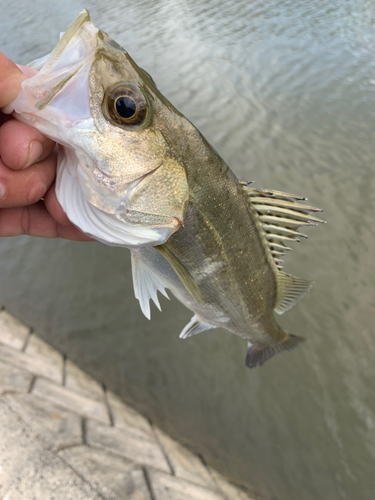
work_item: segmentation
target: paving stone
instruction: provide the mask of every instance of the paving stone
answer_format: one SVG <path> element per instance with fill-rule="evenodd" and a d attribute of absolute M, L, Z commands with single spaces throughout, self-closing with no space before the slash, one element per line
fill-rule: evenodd
<path fill-rule="evenodd" d="M 65 366 L 65 385 L 62 387 L 64 367 L 62 355 L 34 334 L 29 337 L 29 329 L 5 311 L 0 311 L 0 499 L 13 500 L 199 500 L 252 500 L 251 496 L 234 486 L 214 470 L 205 466 L 197 456 L 162 432 L 152 427 L 148 420 L 109 391 L 105 397 L 101 385 L 68 360 Z M 82 417 L 87 417 L 85 434 L 87 445 L 82 443 Z M 141 466 L 145 466 L 152 492 L 151 494 Z M 107 402 L 113 417 L 114 427 L 110 421 Z M 31 394 L 27 392 L 33 383 Z"/>
<path fill-rule="evenodd" d="M 87 444 L 101 448 L 129 459 L 139 464 L 151 466 L 164 471 L 171 472 L 162 450 L 159 445 L 155 440 L 147 439 L 127 429 L 122 429 L 114 427 L 109 427 L 101 425 L 93 421 L 87 421 L 86 436 Z"/>
<path fill-rule="evenodd" d="M 32 334 L 29 338 L 29 340 L 26 346 L 25 353 L 31 356 L 39 356 L 43 358 L 47 359 L 56 366 L 61 374 L 62 376 L 63 366 L 63 356 L 56 350 L 36 335 Z"/>
<path fill-rule="evenodd" d="M 186 448 L 176 441 L 171 438 L 159 429 L 155 428 L 155 431 L 170 461 L 176 476 L 207 487 L 212 489 L 216 489 L 216 485 L 207 469 L 200 459 Z"/>
<path fill-rule="evenodd" d="M 80 477 L 58 456 L 53 452 L 45 447 L 43 442 L 35 436 L 26 423 L 11 408 L 7 406 L 3 397 L 0 401 L 0 498 L 5 500 L 103 500 L 101 496 Z"/>
<path fill-rule="evenodd" d="M 65 386 L 69 389 L 73 391 L 81 394 L 95 399 L 99 401 L 104 401 L 104 392 L 102 386 L 95 380 L 79 368 L 73 363 L 67 359 L 65 368 L 66 372 L 65 382 Z"/>
<path fill-rule="evenodd" d="M 33 376 L 31 373 L 22 370 L 6 363 L 0 362 L 0 395 L 10 392 L 28 392 Z"/>
<path fill-rule="evenodd" d="M 0 342 L 16 349 L 20 350 L 23 348 L 31 328 L 29 328 L 6 311 L 2 310 L 0 313 Z"/>
<path fill-rule="evenodd" d="M 67 462 L 91 485 L 103 495 L 103 497 L 109 500 L 151 500 L 143 471 L 139 469 L 134 469 L 134 463 L 119 457 L 110 454 L 105 451 L 85 446 L 81 446 L 64 450 L 59 453 L 64 459 Z"/>
<path fill-rule="evenodd" d="M 17 351 L 4 345 L 0 345 L 0 360 L 26 370 L 36 375 L 39 375 L 53 380 L 58 383 L 62 384 L 62 371 L 60 363 L 56 365 L 54 358 L 53 359 L 40 355 L 34 354 L 32 355 Z"/>
<path fill-rule="evenodd" d="M 231 484 L 224 476 L 220 474 L 213 468 L 209 467 L 209 470 L 212 476 L 219 488 L 223 493 L 227 500 L 254 500 L 253 497 Z"/>
<path fill-rule="evenodd" d="M 155 500 L 228 500 L 221 494 L 198 485 L 177 477 L 157 471 L 149 470 L 149 476 Z"/>
<path fill-rule="evenodd" d="M 133 431 L 138 430 L 140 434 L 146 437 L 153 437 L 153 431 L 151 426 L 147 419 L 135 410 L 122 401 L 108 390 L 107 395 L 108 403 L 110 407 L 114 421 L 114 426 L 126 429 L 132 428 Z"/>
<path fill-rule="evenodd" d="M 61 406 L 33 394 L 26 394 L 22 395 L 7 395 L 5 399 L 8 405 L 12 407 L 31 428 L 54 448 L 57 450 L 67 446 L 72 446 L 82 444 L 82 425 L 80 416 L 65 409 Z"/>
<path fill-rule="evenodd" d="M 104 402 L 100 402 L 75 393 L 69 390 L 65 387 L 59 386 L 47 380 L 39 378 L 36 381 L 32 390 L 32 394 L 38 395 L 64 407 L 83 416 L 95 419 L 110 425 L 110 422 L 107 409 Z"/>

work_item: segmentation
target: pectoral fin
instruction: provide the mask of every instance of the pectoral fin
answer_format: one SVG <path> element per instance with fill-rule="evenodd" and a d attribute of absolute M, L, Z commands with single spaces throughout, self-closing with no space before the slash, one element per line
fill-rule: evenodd
<path fill-rule="evenodd" d="M 210 324 L 202 322 L 198 319 L 196 315 L 194 315 L 190 321 L 184 328 L 181 333 L 180 332 L 179 338 L 184 339 L 200 333 L 207 330 L 217 328 L 215 325 Z"/>
<path fill-rule="evenodd" d="M 157 251 L 158 250 L 171 266 L 186 289 L 192 296 L 196 302 L 202 302 L 202 298 L 201 293 L 197 285 L 192 277 L 188 271 L 176 256 L 164 245 L 159 245 L 154 247 Z"/>

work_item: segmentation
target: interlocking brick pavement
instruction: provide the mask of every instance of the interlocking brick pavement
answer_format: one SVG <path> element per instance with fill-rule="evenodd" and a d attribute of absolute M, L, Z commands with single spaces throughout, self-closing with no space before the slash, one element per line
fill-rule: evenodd
<path fill-rule="evenodd" d="M 247 494 L 230 483 L 216 471 L 206 466 L 199 457 L 155 427 L 144 417 L 109 391 L 105 392 L 102 386 L 69 360 L 64 360 L 63 356 L 5 310 L 0 310 L 0 498 L 10 500 L 240 500 L 251 500 Z"/>

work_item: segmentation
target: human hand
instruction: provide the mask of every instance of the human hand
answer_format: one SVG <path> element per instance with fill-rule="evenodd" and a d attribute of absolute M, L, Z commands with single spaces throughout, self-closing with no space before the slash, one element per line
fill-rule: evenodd
<path fill-rule="evenodd" d="M 57 157 L 55 149 L 55 143 L 30 126 L 20 122 L 9 116 L 1 113 L 1 108 L 5 107 L 15 99 L 21 89 L 21 82 L 36 73 L 31 68 L 23 67 L 25 74 L 10 60 L 0 51 L 0 237 L 9 236 L 27 235 L 47 238 L 62 238 L 79 241 L 92 241 L 71 224 L 57 200 L 54 184 L 56 175 Z"/>

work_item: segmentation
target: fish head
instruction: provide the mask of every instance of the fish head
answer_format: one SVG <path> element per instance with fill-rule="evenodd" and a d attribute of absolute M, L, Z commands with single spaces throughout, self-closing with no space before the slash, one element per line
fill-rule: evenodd
<path fill-rule="evenodd" d="M 56 188 L 57 198 L 71 221 L 84 232 L 105 243 L 130 247 L 162 244 L 182 225 L 189 197 L 187 178 L 179 149 L 173 145 L 181 127 L 189 127 L 189 122 L 161 95 L 151 77 L 133 61 L 129 54 L 106 34 L 91 23 L 88 11 L 83 11 L 76 18 L 51 53 L 30 64 L 38 71 L 35 76 L 23 82 L 21 94 L 4 111 L 14 113 L 17 119 L 30 124 L 60 144 Z"/>

